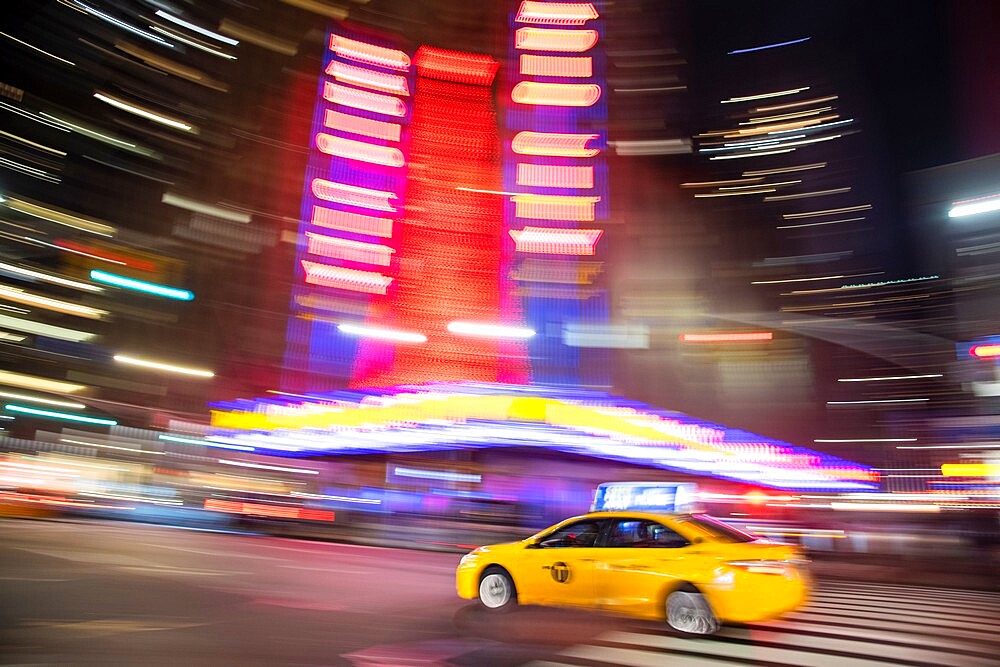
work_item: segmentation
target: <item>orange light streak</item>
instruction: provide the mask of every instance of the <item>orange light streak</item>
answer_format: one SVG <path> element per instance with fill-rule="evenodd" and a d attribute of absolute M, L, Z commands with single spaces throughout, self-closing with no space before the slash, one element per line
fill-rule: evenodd
<path fill-rule="evenodd" d="M 773 332 L 741 332 L 739 333 L 688 334 L 683 334 L 679 337 L 682 342 L 697 343 L 730 342 L 740 342 L 769 341 L 773 339 Z"/>

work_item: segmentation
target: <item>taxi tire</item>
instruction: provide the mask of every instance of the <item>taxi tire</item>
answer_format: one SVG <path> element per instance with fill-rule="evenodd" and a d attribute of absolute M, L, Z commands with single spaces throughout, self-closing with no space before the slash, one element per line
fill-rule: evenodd
<path fill-rule="evenodd" d="M 483 608 L 495 613 L 500 612 L 509 612 L 517 606 L 517 592 L 514 582 L 507 570 L 497 565 L 486 567 L 480 578 L 479 594 L 478 599 Z M 492 586 L 494 591 L 498 592 L 496 586 L 506 587 L 507 597 L 500 605 L 490 604 L 483 598 L 484 586 Z"/>
<path fill-rule="evenodd" d="M 669 592 L 665 600 L 666 622 L 674 630 L 688 636 L 703 636 L 712 635 L 720 629 L 720 624 L 704 594 L 691 584 L 684 584 Z"/>

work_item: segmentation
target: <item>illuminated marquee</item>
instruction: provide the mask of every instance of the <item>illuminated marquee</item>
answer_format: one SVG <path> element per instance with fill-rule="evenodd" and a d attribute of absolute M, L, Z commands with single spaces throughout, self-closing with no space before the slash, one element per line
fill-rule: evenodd
<path fill-rule="evenodd" d="M 505 214 L 516 263 L 511 275 L 520 283 L 528 327 L 541 333 L 528 341 L 535 379 L 546 383 L 609 383 L 610 356 L 606 348 L 569 346 L 562 337 L 542 334 L 574 325 L 607 325 L 609 302 L 601 272 L 605 225 L 609 217 L 607 164 L 603 154 L 607 141 L 607 101 L 603 91 L 607 57 L 599 46 L 603 25 L 598 9 L 590 2 L 543 2 L 523 0 L 512 15 L 509 60 L 517 66 L 508 70 L 507 138 L 503 190 L 509 194 Z"/>
<path fill-rule="evenodd" d="M 415 85 L 410 56 L 390 44 L 335 28 L 328 40 L 317 90 L 300 223 L 297 238 L 296 281 L 293 287 L 286 354 L 287 377 L 344 377 L 350 375 L 359 340 L 337 329 L 342 317 L 356 319 L 358 314 L 371 313 L 367 301 L 389 295 L 396 283 L 397 226 L 406 189 L 406 149 L 411 110 L 408 100 Z M 292 379 L 285 383 L 290 388 L 305 388 Z"/>

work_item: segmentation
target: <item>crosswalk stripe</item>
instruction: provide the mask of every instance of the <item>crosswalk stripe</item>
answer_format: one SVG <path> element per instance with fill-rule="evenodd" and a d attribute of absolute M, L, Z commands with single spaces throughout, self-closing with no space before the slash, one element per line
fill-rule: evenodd
<path fill-rule="evenodd" d="M 635 625 L 631 631 L 611 631 L 559 652 L 549 663 L 533 663 L 533 667 L 568 667 L 576 665 L 639 667 L 714 667 L 767 664 L 773 667 L 886 667 L 890 665 L 957 667 L 1000 667 L 1000 595 L 987 592 L 855 582 L 825 583 L 813 591 L 807 604 L 775 621 L 723 628 L 714 638 L 681 637 L 664 627 L 662 631 L 652 626 Z"/>
<path fill-rule="evenodd" d="M 734 643 L 705 639 L 681 638 L 663 635 L 651 635 L 622 632 L 612 632 L 600 637 L 603 641 L 627 644 L 635 644 L 672 651 L 698 652 L 698 660 L 703 655 L 707 658 L 734 658 L 752 661 L 766 661 L 777 662 L 798 667 L 885 667 L 884 661 L 838 655 L 828 655 L 789 648 L 782 648 L 750 644 Z M 671 651 L 670 662 L 673 663 L 675 656 Z"/>
<path fill-rule="evenodd" d="M 915 617 L 928 618 L 938 618 L 945 616 L 956 622 L 966 622 L 978 625 L 988 625 L 996 628 L 1000 632 L 1000 619 L 995 623 L 981 620 L 990 612 L 967 612 L 959 611 L 963 608 L 940 608 L 933 605 L 904 605 L 900 603 L 894 603 L 894 609 Z M 824 603 L 810 602 L 802 607 L 802 611 L 812 611 L 835 610 L 849 612 L 877 612 L 884 613 L 881 607 L 870 604 L 847 602 Z"/>
<path fill-rule="evenodd" d="M 664 667 L 666 654 L 635 649 L 588 645 L 575 647 L 562 652 L 567 657 L 599 661 L 624 667 Z M 734 667 L 731 661 L 714 659 L 710 657 L 694 656 L 679 654 L 669 654 L 669 667 L 699 667 L 705 665 L 723 667 Z"/>
<path fill-rule="evenodd" d="M 885 610 L 838 610 L 828 607 L 818 608 L 803 608 L 799 613 L 820 614 L 836 618 L 868 619 L 898 621 L 910 623 L 916 625 L 946 628 L 961 628 L 987 632 L 1000 630 L 996 625 L 980 621 L 966 621 L 958 619 L 943 618 L 939 616 L 926 616 L 913 613 L 900 613 L 890 608 Z"/>
<path fill-rule="evenodd" d="M 996 602 L 973 601 L 950 598 L 929 598 L 919 595 L 914 595 L 905 597 L 889 595 L 882 593 L 876 593 L 845 591 L 839 592 L 811 592 L 810 599 L 835 600 L 845 599 L 856 601 L 864 601 L 889 602 L 893 604 L 930 604 L 941 607 L 975 608 L 991 612 L 1000 611 L 1000 599 Z"/>
<path fill-rule="evenodd" d="M 798 612 L 793 612 L 781 617 L 786 619 L 819 622 L 825 622 L 862 628 L 877 628 L 887 630 L 899 630 L 908 631 L 919 630 L 929 635 L 938 634 L 943 636 L 960 637 L 996 643 L 1000 642 L 1000 637 L 995 633 L 989 633 L 969 630 L 949 628 L 941 626 L 929 626 L 913 627 L 919 624 L 897 621 L 886 621 L 875 618 L 857 618 L 847 615 L 835 616 L 827 614 L 821 614 Z M 939 632 L 933 632 L 928 629 L 933 628 Z"/>
<path fill-rule="evenodd" d="M 899 632 L 813 623 L 806 623 L 794 621 L 778 620 L 762 624 L 750 624 L 747 628 L 766 630 L 782 630 L 793 633 L 837 635 L 855 639 L 864 639 L 883 645 L 887 642 L 893 642 L 924 646 L 928 644 L 928 635 L 908 632 Z M 994 654 L 990 646 L 942 638 L 934 638 L 933 644 L 936 649 L 948 648 L 960 651 L 973 652 L 989 655 Z"/>
<path fill-rule="evenodd" d="M 889 592 L 894 593 L 909 593 L 918 594 L 922 596 L 939 595 L 952 599 L 962 599 L 1000 602 L 1000 593 L 985 591 L 977 591 L 931 587 L 890 584 L 876 584 L 852 582 L 839 582 L 835 585 L 827 583 L 816 589 L 823 591 L 836 591 L 845 589 Z"/>
<path fill-rule="evenodd" d="M 792 634 L 755 628 L 748 633 L 751 640 L 777 644 L 792 645 L 813 650 L 825 650 L 864 655 L 871 655 L 877 647 L 871 642 L 862 640 L 838 639 Z M 899 646 L 881 646 L 878 654 L 892 659 L 951 667 L 981 667 L 981 658 L 966 656 L 927 649 Z M 722 633 L 722 636 L 729 636 L 729 633 Z"/>

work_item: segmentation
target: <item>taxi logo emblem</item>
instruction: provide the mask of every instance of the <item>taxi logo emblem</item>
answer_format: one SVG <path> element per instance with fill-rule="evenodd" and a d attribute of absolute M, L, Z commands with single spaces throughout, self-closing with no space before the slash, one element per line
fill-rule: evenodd
<path fill-rule="evenodd" d="M 570 577 L 570 571 L 566 563 L 562 562 L 556 562 L 551 566 L 550 571 L 552 578 L 558 583 L 567 583 Z"/>

